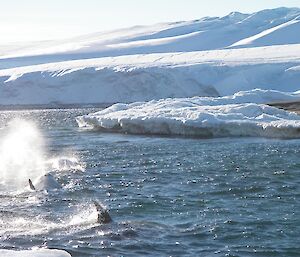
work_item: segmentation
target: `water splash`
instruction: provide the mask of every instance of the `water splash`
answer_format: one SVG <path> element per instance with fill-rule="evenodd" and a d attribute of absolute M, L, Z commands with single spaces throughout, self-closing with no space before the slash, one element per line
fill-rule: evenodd
<path fill-rule="evenodd" d="M 45 174 L 45 145 L 43 137 L 35 124 L 30 121 L 19 119 L 15 119 L 10 122 L 0 138 L 0 180 L 2 184 L 18 187 L 27 185 L 29 177 L 33 179 Z"/>
<path fill-rule="evenodd" d="M 68 223 L 69 226 L 76 226 L 85 225 L 96 224 L 97 222 L 98 212 L 93 204 L 86 206 L 78 206 L 77 211 L 76 213 L 72 215 L 72 216 Z"/>
<path fill-rule="evenodd" d="M 6 127 L 1 129 L 0 134 L 0 184 L 3 188 L 11 190 L 21 189 L 21 190 L 27 187 L 29 177 L 33 182 L 48 173 L 78 171 L 85 172 L 85 163 L 73 152 L 67 152 L 65 151 L 57 156 L 49 156 L 46 150 L 46 145 L 42 134 L 34 122 L 18 118 L 11 121 Z"/>
<path fill-rule="evenodd" d="M 61 234 L 63 233 L 70 234 L 88 229 L 98 225 L 98 213 L 95 206 L 92 204 L 84 203 L 77 206 L 72 206 L 62 213 L 57 205 L 56 208 L 56 212 L 53 212 L 50 216 L 48 212 L 41 212 L 37 215 L 32 214 L 28 216 L 28 212 L 11 212 L 9 211 L 1 213 L 0 226 L 0 237 L 3 237 L 7 235 L 21 236 L 30 235 L 40 235 L 47 234 L 52 232 Z M 17 203 L 25 207 L 28 203 L 24 198 L 24 201 Z"/>
<path fill-rule="evenodd" d="M 68 171 L 79 171 L 84 172 L 85 170 L 85 163 L 80 160 L 75 154 L 68 154 L 64 155 L 63 153 L 63 155 L 53 158 L 49 159 L 47 162 L 48 165 L 50 169 L 56 170 L 61 172 Z"/>

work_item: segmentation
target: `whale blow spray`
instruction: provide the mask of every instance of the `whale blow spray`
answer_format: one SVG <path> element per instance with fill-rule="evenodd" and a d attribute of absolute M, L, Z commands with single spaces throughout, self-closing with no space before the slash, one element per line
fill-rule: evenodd
<path fill-rule="evenodd" d="M 18 187 L 26 185 L 29 178 L 33 179 L 45 174 L 44 160 L 45 156 L 44 147 L 44 140 L 37 126 L 32 122 L 20 119 L 16 119 L 11 121 L 0 137 L 0 182 L 3 184 Z"/>

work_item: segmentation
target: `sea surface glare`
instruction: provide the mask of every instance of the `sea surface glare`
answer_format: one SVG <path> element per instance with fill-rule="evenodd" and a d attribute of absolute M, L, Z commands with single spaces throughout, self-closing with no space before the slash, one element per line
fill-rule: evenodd
<path fill-rule="evenodd" d="M 126 135 L 103 133 L 78 128 L 74 117 L 96 111 L 98 109 L 87 108 L 82 109 L 15 111 L 0 111 L 0 248 L 18 250 L 39 247 L 53 248 L 66 250 L 74 257 L 111 256 L 275 256 L 300 256 L 300 140 L 287 140 L 252 138 L 193 139 Z M 62 184 L 62 189 L 34 192 L 29 190 L 27 183 L 29 177 L 33 180 L 49 171 Z M 108 207 L 113 221 L 109 224 L 97 224 L 97 213 L 93 203 L 94 199 Z M 14 132 L 21 137 L 15 141 Z"/>

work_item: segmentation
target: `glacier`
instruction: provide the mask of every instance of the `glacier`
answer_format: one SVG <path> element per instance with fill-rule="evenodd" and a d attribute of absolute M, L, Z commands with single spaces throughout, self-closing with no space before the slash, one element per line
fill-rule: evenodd
<path fill-rule="evenodd" d="M 290 91 L 299 91 L 300 69 L 300 38 L 298 34 L 300 27 L 300 8 L 278 8 L 247 14 L 233 12 L 223 17 L 205 17 L 197 20 L 157 24 L 150 26 L 138 26 L 116 30 L 91 34 L 69 39 L 44 42 L 33 42 L 25 44 L 0 45 L 0 105 L 16 105 L 83 104 L 129 102 L 156 100 L 170 97 L 221 96 L 233 94 L 237 92 L 259 88 L 267 90 Z"/>
<path fill-rule="evenodd" d="M 282 91 L 299 91 L 300 71 L 300 44 L 238 49 L 156 54 L 134 55 L 78 60 L 35 65 L 0 70 L 0 101 L 1 105 L 20 104 L 83 103 L 108 103 L 144 101 L 173 97 L 212 96 L 221 96 L 233 94 L 237 92 L 258 88 Z"/>

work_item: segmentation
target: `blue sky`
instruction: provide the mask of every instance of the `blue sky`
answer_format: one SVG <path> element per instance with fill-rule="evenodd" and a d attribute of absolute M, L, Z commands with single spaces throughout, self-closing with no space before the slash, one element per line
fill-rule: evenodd
<path fill-rule="evenodd" d="M 206 16 L 223 16 L 232 11 L 237 11 L 249 13 L 264 9 L 274 8 L 283 6 L 290 7 L 300 7 L 300 0 L 8 0 L 0 1 L 1 16 L 0 14 L 0 44 L 17 41 L 28 41 L 43 40 L 63 38 L 100 31 L 137 25 L 144 25 L 162 22 L 189 20 L 197 19 Z"/>

